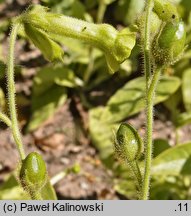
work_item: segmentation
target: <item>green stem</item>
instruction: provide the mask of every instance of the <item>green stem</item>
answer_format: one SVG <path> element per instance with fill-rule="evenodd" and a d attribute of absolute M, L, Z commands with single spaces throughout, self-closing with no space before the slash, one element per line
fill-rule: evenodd
<path fill-rule="evenodd" d="M 143 200 L 147 200 L 149 197 L 149 192 L 150 182 L 151 172 L 152 154 L 152 140 L 153 122 L 153 112 L 154 96 L 158 80 L 159 80 L 160 76 L 161 68 L 157 68 L 154 72 L 151 82 L 150 87 L 149 85 L 147 94 L 146 98 L 147 104 L 147 108 L 146 127 L 147 125 L 146 132 L 146 145 L 145 164 L 145 168 L 143 184 L 142 191 L 142 198 Z"/>
<path fill-rule="evenodd" d="M 103 21 L 104 15 L 107 8 L 107 6 L 104 1 L 105 0 L 99 0 L 99 4 L 97 16 L 97 23 L 102 23 Z"/>
<path fill-rule="evenodd" d="M 19 23 L 15 23 L 12 27 L 12 28 L 10 36 L 10 42 L 8 58 L 7 67 L 7 76 L 8 94 L 9 109 L 12 125 L 12 130 L 13 136 L 19 152 L 21 160 L 24 160 L 25 156 L 20 132 L 17 119 L 16 104 L 15 98 L 15 94 L 16 90 L 15 91 L 14 74 L 14 50 L 17 34 L 20 25 Z"/>
<path fill-rule="evenodd" d="M 142 177 L 141 172 L 138 165 L 137 161 L 132 161 L 134 162 L 129 163 L 129 167 L 130 166 L 133 173 L 136 178 L 139 192 L 141 192 L 142 184 Z"/>
<path fill-rule="evenodd" d="M 149 80 L 150 82 L 151 72 L 151 63 L 150 44 L 150 17 L 153 7 L 153 0 L 147 0 L 146 9 L 145 8 L 146 14 L 145 18 L 144 35 L 144 69 L 146 84 L 146 98 L 147 114 L 146 112 L 147 117 L 146 128 L 147 126 L 146 135 L 146 145 L 145 143 L 146 148 L 145 165 L 145 169 L 143 182 L 142 193 L 142 199 L 148 199 L 149 194 L 150 174 L 150 169 L 152 146 L 152 131 L 149 130 L 152 129 L 152 120 L 153 116 L 150 115 L 153 115 L 152 110 L 148 96 Z"/>
<path fill-rule="evenodd" d="M 43 200 L 43 199 L 40 192 L 38 191 L 29 191 L 30 196 L 32 199 L 33 200 Z"/>
<path fill-rule="evenodd" d="M 153 0 L 147 0 L 146 11 L 145 23 L 144 32 L 144 68 L 146 80 L 146 91 L 148 90 L 149 78 L 150 80 L 151 72 L 151 62 L 150 45 L 150 19 L 153 6 Z"/>
<path fill-rule="evenodd" d="M 94 49 L 91 47 L 90 46 L 89 53 L 89 57 L 90 55 L 89 61 L 86 72 L 85 71 L 84 80 L 86 84 L 89 80 L 93 70 L 94 64 L 94 57 L 93 53 Z M 96 23 L 99 24 L 103 22 L 104 15 L 107 8 L 107 6 L 104 2 L 103 0 L 100 0 L 99 3 L 97 16 Z"/>
<path fill-rule="evenodd" d="M 53 177 L 52 177 L 50 181 L 51 185 L 54 185 L 64 178 L 68 173 L 68 170 L 63 170 L 65 171 L 60 172 Z"/>
<path fill-rule="evenodd" d="M 12 125 L 11 120 L 7 117 L 9 116 L 4 115 L 6 114 L 0 113 L 0 121 L 4 122 L 8 127 L 11 127 Z"/>

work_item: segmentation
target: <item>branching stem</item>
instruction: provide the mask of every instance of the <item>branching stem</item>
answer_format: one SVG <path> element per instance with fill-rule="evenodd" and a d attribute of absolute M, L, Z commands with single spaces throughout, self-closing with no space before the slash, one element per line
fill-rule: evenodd
<path fill-rule="evenodd" d="M 11 127 L 12 125 L 11 120 L 8 118 L 9 117 L 4 114 L 0 112 L 0 121 L 4 122 L 8 127 Z"/>
<path fill-rule="evenodd" d="M 137 181 L 138 191 L 141 192 L 142 184 L 142 177 L 140 169 L 138 165 L 138 162 L 136 161 L 132 161 L 134 162 L 130 162 L 129 165 Z"/>
<path fill-rule="evenodd" d="M 143 184 L 142 190 L 142 198 L 143 200 L 147 200 L 149 197 L 149 193 L 150 181 L 151 173 L 152 155 L 152 140 L 153 122 L 153 111 L 154 97 L 157 84 L 160 77 L 161 69 L 162 68 L 156 68 L 156 69 L 153 74 L 152 81 L 151 79 L 151 84 L 149 85 L 146 97 L 147 105 L 147 114 L 146 121 L 147 125 L 146 132 L 146 144 L 145 163 L 145 168 Z"/>
<path fill-rule="evenodd" d="M 144 32 L 144 69 L 146 80 L 146 90 L 148 90 L 149 81 L 151 74 L 151 62 L 150 45 L 150 19 L 153 6 L 153 0 L 147 0 L 146 11 L 145 23 Z"/>
<path fill-rule="evenodd" d="M 147 106 L 146 114 L 146 132 L 145 147 L 146 151 L 145 158 L 145 168 L 143 180 L 142 193 L 142 198 L 143 200 L 147 200 L 149 196 L 150 177 L 150 173 L 152 156 L 152 134 L 153 114 L 153 98 L 154 92 L 149 92 L 149 86 L 151 75 L 151 64 L 150 43 L 150 17 L 153 7 L 153 0 L 147 0 L 146 9 L 145 23 L 144 32 L 144 69 L 146 84 L 146 108 Z"/>

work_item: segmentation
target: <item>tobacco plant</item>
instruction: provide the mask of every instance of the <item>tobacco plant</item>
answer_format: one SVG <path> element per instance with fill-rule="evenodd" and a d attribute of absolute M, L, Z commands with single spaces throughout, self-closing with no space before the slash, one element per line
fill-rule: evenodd
<path fill-rule="evenodd" d="M 143 46 L 144 58 L 144 70 L 146 86 L 146 126 L 145 149 L 145 167 L 142 176 L 137 161 L 139 158 L 138 156 L 139 148 L 132 147 L 135 145 L 140 146 L 141 141 L 135 133 L 135 129 L 133 127 L 129 133 L 131 127 L 127 125 L 120 126 L 117 132 L 117 138 L 116 140 L 117 144 L 116 153 L 121 145 L 120 152 L 126 152 L 125 160 L 132 169 L 137 179 L 140 197 L 145 200 L 149 198 L 149 193 L 151 173 L 152 157 L 152 145 L 153 115 L 153 104 L 156 87 L 163 69 L 169 65 L 179 60 L 185 48 L 186 34 L 184 24 L 179 16 L 175 5 L 166 0 L 162 1 L 154 0 L 156 1 L 148 0 L 145 11 L 139 21 L 139 26 L 141 38 L 141 45 Z M 132 167 L 132 160 L 129 159 L 133 157 L 137 166 Z M 132 138 L 131 132 L 134 134 Z M 129 149 L 127 153 L 127 149 Z M 129 150 L 134 149 L 136 150 Z"/>
<path fill-rule="evenodd" d="M 40 154 L 33 152 L 26 156 L 24 151 L 22 138 L 19 127 L 17 118 L 15 94 L 14 69 L 14 49 L 18 32 L 21 31 L 23 35 L 39 49 L 47 60 L 52 62 L 59 61 L 63 61 L 64 53 L 59 43 L 55 38 L 62 37 L 67 37 L 79 40 L 99 49 L 104 53 L 109 70 L 112 74 L 119 69 L 119 65 L 128 59 L 135 44 L 136 38 L 140 37 L 139 42 L 142 48 L 144 59 L 145 92 L 146 104 L 146 137 L 142 139 L 134 127 L 126 123 L 122 123 L 117 131 L 115 141 L 115 151 L 119 158 L 126 163 L 131 168 L 137 183 L 139 198 L 144 200 L 149 199 L 149 193 L 151 173 L 153 140 L 152 142 L 153 118 L 153 106 L 156 87 L 162 71 L 165 67 L 174 63 L 180 59 L 184 51 L 185 47 L 186 36 L 184 24 L 179 16 L 176 6 L 171 3 L 167 0 L 148 0 L 144 11 L 137 21 L 137 25 L 131 26 L 118 31 L 112 26 L 107 24 L 96 24 L 59 14 L 49 12 L 49 9 L 40 5 L 32 5 L 23 13 L 14 19 L 10 35 L 10 42 L 7 66 L 8 103 L 10 116 L 0 113 L 0 119 L 10 127 L 20 156 L 20 164 L 18 170 L 18 180 L 23 188 L 29 195 L 33 199 L 56 199 L 55 193 L 50 184 L 44 160 Z M 142 154 L 143 149 L 145 158 L 144 173 L 140 167 L 139 160 Z M 51 191 L 50 196 L 46 196 L 46 191 Z M 97 19 L 98 23 L 102 20 L 102 16 Z M 103 6 L 101 9 L 105 10 Z"/>

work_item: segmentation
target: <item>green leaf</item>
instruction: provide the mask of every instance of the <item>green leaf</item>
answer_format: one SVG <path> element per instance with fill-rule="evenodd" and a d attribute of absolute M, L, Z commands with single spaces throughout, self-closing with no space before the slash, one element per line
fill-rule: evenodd
<path fill-rule="evenodd" d="M 139 112 L 145 108 L 145 102 L 144 98 L 145 94 L 145 82 L 144 77 L 140 77 L 130 81 L 124 86 L 115 93 L 109 100 L 101 116 L 102 120 L 105 121 L 112 123 L 120 121 L 135 114 Z M 180 79 L 176 77 L 173 77 L 163 76 L 158 84 L 156 91 L 156 95 L 155 99 L 154 104 L 157 104 L 164 101 L 177 90 L 180 85 Z"/>
<path fill-rule="evenodd" d="M 76 18 L 80 19 L 84 19 L 85 17 L 85 5 L 78 0 L 70 0 L 64 1 L 60 0 L 54 1 L 56 0 L 43 0 L 51 9 L 54 12 L 67 15 L 68 16 L 76 17 Z"/>
<path fill-rule="evenodd" d="M 28 195 L 23 190 L 21 187 L 21 186 L 18 185 L 9 189 L 0 190 L 0 199 L 3 200 L 28 200 L 30 199 Z"/>
<path fill-rule="evenodd" d="M 154 159 L 152 165 L 152 175 L 159 175 L 163 176 L 168 175 L 179 176 L 177 175 L 185 174 L 190 175 L 191 173 L 191 143 L 186 143 L 188 144 L 184 144 L 178 145 L 167 150 L 163 152 Z"/>
<path fill-rule="evenodd" d="M 164 151 L 170 148 L 170 146 L 167 140 L 163 139 L 155 139 L 153 143 L 153 158 L 154 158 L 160 154 Z"/>
<path fill-rule="evenodd" d="M 34 81 L 33 88 L 33 93 L 35 97 L 44 93 L 55 84 L 63 86 L 72 88 L 77 86 L 77 80 L 73 71 L 69 69 L 58 65 L 59 66 L 52 66 L 46 67 L 41 69 L 34 78 L 33 83 Z"/>
<path fill-rule="evenodd" d="M 15 175 L 11 174 L 5 182 L 1 185 L 0 190 L 0 199 L 3 200 L 27 200 L 31 199 L 29 196 L 18 183 L 17 179 L 16 179 Z M 57 200 L 57 197 L 54 189 L 49 180 L 48 180 L 45 186 L 41 189 L 41 193 L 43 200 Z"/>
<path fill-rule="evenodd" d="M 57 197 L 54 189 L 52 185 L 51 186 L 49 179 L 48 181 L 44 187 L 42 188 L 41 193 L 43 200 L 57 200 Z"/>
<path fill-rule="evenodd" d="M 189 187 L 188 189 L 185 185 L 185 180 L 184 182 L 185 175 L 184 177 L 180 176 L 179 177 L 173 176 L 165 176 L 165 178 L 159 178 L 156 176 L 157 177 L 153 179 L 152 184 L 150 196 L 151 201 L 152 200 L 180 200 L 189 199 Z"/>
<path fill-rule="evenodd" d="M 185 112 L 180 114 L 176 117 L 175 122 L 175 126 L 178 128 L 191 123 L 191 112 Z"/>
<path fill-rule="evenodd" d="M 33 82 L 32 103 L 32 116 L 28 125 L 27 130 L 27 131 L 31 131 L 34 130 L 39 126 L 46 120 L 53 115 L 57 108 L 64 104 L 67 98 L 67 91 L 65 87 L 65 86 L 70 87 L 74 87 L 76 84 L 76 79 L 73 72 L 68 69 L 57 66 L 55 67 L 47 67 L 40 70 L 34 78 Z"/>
<path fill-rule="evenodd" d="M 0 199 L 3 200 L 27 200 L 31 198 L 28 195 L 22 188 L 18 183 L 14 174 L 12 174 L 1 184 L 0 191 Z"/>
<path fill-rule="evenodd" d="M 88 64 L 89 60 L 89 46 L 82 43 L 81 42 L 81 41 L 71 38 L 58 35 L 54 34 L 50 34 L 50 36 L 54 38 L 54 40 L 55 40 L 60 43 L 64 45 L 66 54 L 69 54 L 69 58 L 67 55 L 65 55 L 64 60 L 64 63 L 68 57 L 69 59 L 69 63 L 80 62 L 78 63 Z M 68 63 L 67 61 L 66 63 Z"/>
<path fill-rule="evenodd" d="M 130 178 L 126 179 L 121 180 L 123 179 L 118 180 L 114 187 L 115 191 L 120 194 L 128 198 L 129 199 L 133 200 L 137 200 L 138 199 L 138 195 L 136 185 L 134 183 L 134 179 Z"/>
<path fill-rule="evenodd" d="M 182 104 L 182 91 L 180 87 L 178 90 L 165 101 L 164 104 L 171 113 L 174 118 L 176 112 L 176 116 L 178 112 L 178 107 L 180 104 L 181 102 Z"/>
<path fill-rule="evenodd" d="M 91 137 L 94 144 L 99 151 L 100 152 L 100 156 L 102 159 L 106 159 L 109 155 L 113 154 L 113 144 L 115 136 L 113 131 L 116 131 L 119 125 L 120 124 L 107 124 L 107 123 L 102 121 L 100 117 L 103 110 L 104 109 L 100 107 L 98 108 L 92 109 L 89 113 L 89 124 Z"/>
<path fill-rule="evenodd" d="M 125 22 L 123 23 L 127 25 L 129 24 L 133 24 L 137 18 L 139 14 L 143 11 L 145 4 L 145 2 L 144 1 L 136 0 L 119 0 L 115 12 L 115 16 L 118 21 L 120 21 Z"/>
<path fill-rule="evenodd" d="M 190 12 L 191 8 L 190 0 L 182 0 L 181 3 L 181 4 L 184 8 L 186 11 Z"/>
<path fill-rule="evenodd" d="M 106 107 L 99 107 L 91 110 L 89 114 L 89 119 L 90 133 L 94 144 L 99 151 L 102 159 L 109 157 L 113 152 L 113 144 L 115 136 L 114 133 L 117 129 L 120 121 L 144 109 L 144 94 L 145 84 L 143 76 L 133 80 L 129 82 L 123 87 L 114 94 L 110 99 Z M 155 100 L 155 104 L 161 102 L 165 100 L 172 94 L 176 91 L 180 84 L 180 80 L 175 77 L 162 77 L 158 85 L 157 91 L 157 95 Z"/>
<path fill-rule="evenodd" d="M 130 3 L 128 10 L 128 13 L 126 15 L 124 21 L 125 19 L 125 24 L 133 24 L 137 18 L 138 14 L 139 16 L 140 14 L 143 10 L 145 6 L 145 2 L 144 1 L 136 0 L 131 0 Z"/>
<path fill-rule="evenodd" d="M 65 88 L 54 85 L 53 86 L 46 91 L 46 92 L 37 97 L 33 96 L 32 101 L 32 115 L 29 123 L 27 129 L 27 131 L 32 131 L 39 127 L 43 122 L 53 115 L 57 108 L 64 104 L 67 98 L 67 93 Z"/>
<path fill-rule="evenodd" d="M 191 69 L 186 69 L 188 70 L 184 71 L 182 81 L 182 91 L 184 104 L 187 111 L 191 111 L 191 84 L 190 86 L 191 82 Z"/>

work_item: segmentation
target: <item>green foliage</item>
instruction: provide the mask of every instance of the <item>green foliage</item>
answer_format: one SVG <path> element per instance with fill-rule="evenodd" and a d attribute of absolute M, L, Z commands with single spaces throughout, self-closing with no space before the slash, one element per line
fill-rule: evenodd
<path fill-rule="evenodd" d="M 184 70 L 182 82 L 182 87 L 183 99 L 186 110 L 189 111 L 191 110 L 191 84 L 190 86 L 191 80 L 191 69 L 187 69 L 185 72 Z"/>
<path fill-rule="evenodd" d="M 184 112 L 179 114 L 175 120 L 175 125 L 178 129 L 179 128 L 186 125 L 191 123 L 191 112 L 190 111 L 188 112 Z"/>
<path fill-rule="evenodd" d="M 119 0 L 118 2 L 117 0 L 117 5 L 115 11 L 115 18 L 119 21 L 123 22 L 126 25 L 130 24 L 134 24 L 137 18 L 143 10 L 145 5 L 145 3 L 144 1 L 134 0 Z"/>
<path fill-rule="evenodd" d="M 150 35 L 151 41 L 153 41 L 155 34 L 156 36 L 159 32 L 162 22 L 161 20 L 156 13 L 152 11 L 150 16 L 152 21 L 150 25 Z M 143 40 L 144 38 L 144 28 L 143 28 L 145 21 L 145 15 L 147 14 L 143 13 L 142 14 L 137 20 L 137 22 L 139 29 L 139 31 L 141 35 L 141 38 L 139 39 Z M 144 41 L 140 42 L 143 43 L 143 42 Z"/>
<path fill-rule="evenodd" d="M 109 124 L 106 122 L 101 118 L 101 114 L 102 114 L 104 109 L 101 107 L 97 108 L 95 108 L 90 111 L 89 114 L 89 126 L 90 130 L 91 138 L 94 143 L 94 144 L 99 151 L 100 153 L 100 157 L 103 159 L 107 159 L 112 153 L 113 155 L 113 146 L 114 136 L 113 132 L 114 132 L 116 128 L 117 131 L 118 124 Z M 100 126 L 101 124 L 101 128 Z"/>
<path fill-rule="evenodd" d="M 32 99 L 32 110 L 31 108 L 32 115 L 30 121 L 28 125 L 27 130 L 30 131 L 34 130 L 46 120 L 53 115 L 57 108 L 64 104 L 67 98 L 67 89 L 64 87 L 72 87 L 76 85 L 74 75 L 72 71 L 58 66 L 54 66 L 56 67 L 49 67 L 41 69 L 37 74 L 34 79 Z"/>
<path fill-rule="evenodd" d="M 30 199 L 29 195 L 28 195 L 18 183 L 18 182 L 14 174 L 11 174 L 0 187 L 0 200 L 26 200 Z"/>
<path fill-rule="evenodd" d="M 154 158 L 164 151 L 170 148 L 170 146 L 167 140 L 163 139 L 155 139 L 153 145 L 153 156 Z"/>
<path fill-rule="evenodd" d="M 51 12 L 46 8 L 38 5 L 31 7 L 23 14 L 15 19 L 13 23 L 20 22 L 26 35 L 20 34 L 22 42 L 25 35 L 39 49 L 48 61 L 55 61 L 60 60 L 64 65 L 48 65 L 41 67 L 35 75 L 33 80 L 31 100 L 31 116 L 27 126 L 27 132 L 34 131 L 53 115 L 59 107 L 63 105 L 70 96 L 80 97 L 82 103 L 89 113 L 89 128 L 91 139 L 98 150 L 101 158 L 108 168 L 113 171 L 115 190 L 129 199 L 137 199 L 137 186 L 132 166 L 128 167 L 124 164 L 120 165 L 114 159 L 113 143 L 117 140 L 116 145 L 119 155 L 132 151 L 127 162 L 132 162 L 135 158 L 142 173 L 144 169 L 143 156 L 139 158 L 140 148 L 129 148 L 132 143 L 128 140 L 133 140 L 140 145 L 140 139 L 132 127 L 122 122 L 134 117 L 145 108 L 145 78 L 140 76 L 140 49 L 135 43 L 136 37 L 141 38 L 140 42 L 142 46 L 145 38 L 145 19 L 146 14 L 143 10 L 146 2 L 138 0 L 109 0 L 101 1 L 87 0 L 83 1 L 77 0 L 42 0 L 42 5 L 50 7 Z M 163 72 L 157 87 L 154 104 L 163 103 L 169 110 L 169 115 L 177 131 L 183 126 L 191 123 L 191 103 L 190 96 L 191 88 L 190 59 L 191 55 L 190 46 L 191 36 L 189 7 L 190 9 L 190 1 L 182 0 L 177 13 L 177 5 L 181 0 L 174 0 L 174 4 L 167 0 L 154 0 L 154 7 L 150 17 L 150 42 L 152 46 L 152 71 L 151 75 L 155 75 L 154 55 L 156 64 L 168 67 Z M 170 146 L 168 140 L 158 139 L 154 141 L 151 194 L 150 199 L 184 199 L 191 198 L 188 191 L 191 184 L 190 169 L 191 143 Z M 15 177 L 11 176 L 0 188 L 0 199 L 29 199 L 33 192 L 27 194 L 17 182 Z M 55 192 L 48 178 L 45 183 L 37 185 L 40 190 L 40 194 L 36 194 L 36 198 L 47 199 L 56 199 Z M 0 105 L 0 109 L 6 112 L 4 79 L 6 65 L 0 61 Z M 100 7 L 100 3 L 104 3 L 106 11 L 104 18 L 104 22 L 113 24 L 93 24 L 97 18 L 96 10 Z M 0 42 L 8 28 L 9 20 L 0 24 Z M 24 177 L 25 171 L 23 177 L 31 185 L 35 184 L 33 172 L 31 172 L 32 179 Z M 102 88 L 108 84 L 112 86 L 112 93 L 106 88 L 100 92 L 102 96 L 97 96 Z M 15 67 L 20 79 L 22 75 L 20 66 Z M 123 125 L 125 131 L 121 135 L 119 130 Z M 112 72 L 119 71 L 116 75 L 109 74 L 108 70 Z M 186 30 L 188 45 L 185 50 Z M 179 11 L 183 17 L 185 25 L 180 18 Z M 120 135 L 126 138 L 124 143 L 121 139 Z M 90 76 L 86 79 L 88 70 L 90 70 Z M 181 60 L 173 66 L 169 65 Z M 96 103 L 101 104 L 95 108 Z M 124 151 L 118 149 L 122 146 Z M 44 179 L 40 174 L 39 179 Z M 137 23 L 139 28 L 133 25 Z M 118 29 L 112 27 L 116 25 Z M 2 53 L 0 59 L 3 60 Z M 157 106 L 156 110 L 160 113 Z M 124 147 L 127 143 L 128 148 Z"/>
<path fill-rule="evenodd" d="M 59 0 L 41 0 L 44 5 L 52 9 L 50 10 L 56 13 L 60 13 L 69 16 L 75 17 L 81 19 L 87 18 L 86 17 L 87 15 L 85 5 L 83 4 L 78 0 L 69 0 L 65 1 Z M 96 4 L 96 1 L 94 0 L 94 4 Z M 88 7 L 88 4 L 87 2 L 86 7 Z M 89 8 L 91 5 L 91 3 L 88 3 L 90 4 Z"/>
<path fill-rule="evenodd" d="M 181 175 L 190 175 L 191 173 L 190 158 L 191 160 L 191 143 L 186 143 L 188 144 L 180 144 L 167 150 L 160 154 L 153 160 L 152 173 L 154 175 L 159 175 L 163 176 L 168 175 L 172 175 L 176 176 Z"/>
<path fill-rule="evenodd" d="M 129 82 L 123 87 L 116 92 L 110 99 L 107 104 L 103 109 L 103 107 L 95 108 L 90 111 L 89 120 L 90 133 L 95 145 L 99 150 L 102 158 L 107 158 L 112 154 L 113 150 L 112 144 L 114 139 L 113 135 L 112 130 L 114 131 L 118 126 L 119 122 L 126 118 L 127 118 L 139 112 L 144 109 L 144 89 L 145 87 L 144 82 L 144 78 L 140 77 L 133 80 Z M 158 84 L 156 97 L 155 100 L 155 104 L 165 101 L 168 97 L 176 91 L 180 85 L 180 80 L 175 77 L 162 77 L 160 83 Z"/>
<path fill-rule="evenodd" d="M 3 200 L 27 200 L 31 199 L 31 198 L 28 192 L 24 191 L 22 187 L 19 184 L 17 179 L 16 174 L 11 174 L 5 181 L 0 187 L 0 199 Z M 54 189 L 50 183 L 50 182 L 48 179 L 47 182 L 45 186 L 41 189 L 41 195 L 43 200 L 56 200 L 57 198 Z"/>
<path fill-rule="evenodd" d="M 115 122 L 120 121 L 137 113 L 144 109 L 145 105 L 144 99 L 145 93 L 144 94 L 145 86 L 144 81 L 145 83 L 144 77 L 140 77 L 130 81 L 115 93 L 109 100 L 101 116 L 103 120 L 111 123 Z M 163 76 L 165 77 L 161 77 L 161 79 L 158 85 L 156 92 L 155 104 L 157 104 L 164 101 L 172 94 L 177 90 L 180 85 L 180 81 L 179 78 L 175 77 L 171 77 Z"/>
<path fill-rule="evenodd" d="M 44 187 L 41 189 L 41 195 L 43 200 L 57 200 L 56 192 L 55 191 L 52 185 L 51 185 L 49 180 L 48 180 Z"/>

